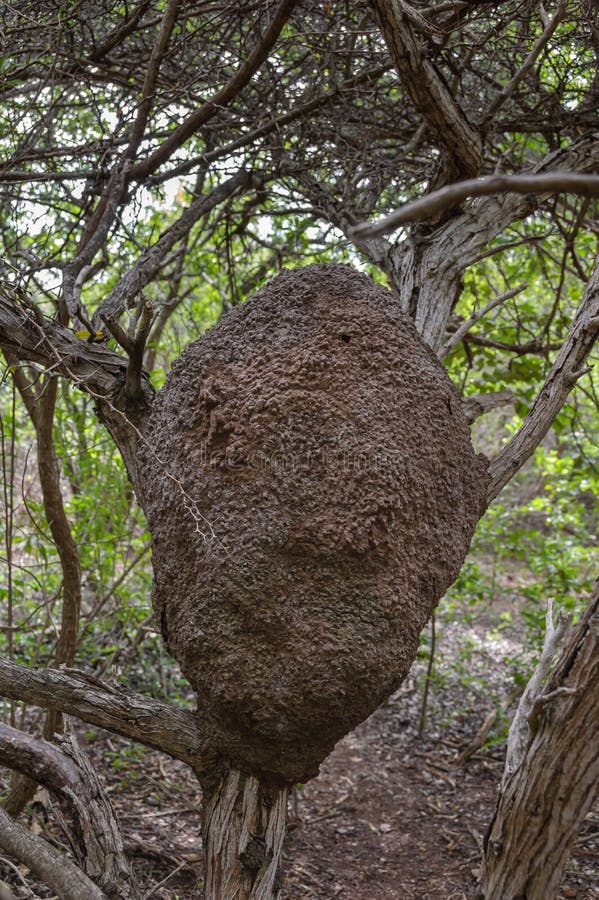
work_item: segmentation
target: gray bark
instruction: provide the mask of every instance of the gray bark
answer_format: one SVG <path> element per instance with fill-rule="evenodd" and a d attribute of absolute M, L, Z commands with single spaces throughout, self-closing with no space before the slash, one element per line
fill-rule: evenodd
<path fill-rule="evenodd" d="M 599 702 L 599 581 L 583 618 L 569 641 L 543 691 L 537 697 L 527 718 L 528 742 L 520 755 L 521 765 L 512 773 L 500 795 L 497 808 L 485 844 L 482 885 L 484 900 L 554 900 L 558 895 L 564 868 L 584 818 L 591 808 L 599 788 Z"/>
<path fill-rule="evenodd" d="M 74 823 L 73 844 L 79 864 L 89 878 L 102 889 L 111 900 L 135 900 L 139 895 L 131 869 L 126 858 L 121 834 L 112 806 L 93 768 L 73 736 L 61 739 L 61 748 L 6 725 L 0 724 L 0 763 L 42 784 L 60 800 Z"/>
<path fill-rule="evenodd" d="M 36 876 L 53 890 L 61 900 L 107 900 L 106 895 L 71 861 L 41 838 L 15 822 L 0 807 L 0 847 L 5 852 L 29 868 Z"/>
<path fill-rule="evenodd" d="M 201 731 L 196 715 L 134 692 L 120 684 L 106 684 L 87 674 L 73 669 L 56 670 L 31 668 L 0 659 L 0 696 L 23 701 L 48 709 L 56 709 L 165 753 L 187 763 L 197 772 L 202 771 L 203 765 L 199 750 Z"/>

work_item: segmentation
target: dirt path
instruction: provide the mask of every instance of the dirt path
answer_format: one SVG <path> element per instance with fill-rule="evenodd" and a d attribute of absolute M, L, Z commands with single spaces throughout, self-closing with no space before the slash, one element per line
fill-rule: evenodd
<path fill-rule="evenodd" d="M 454 764 L 458 752 L 470 736 L 455 726 L 438 739 L 418 738 L 412 725 L 417 695 L 401 692 L 338 745 L 323 767 L 321 776 L 297 791 L 292 804 L 285 855 L 285 900 L 334 900 L 458 900 L 476 897 L 482 839 L 494 807 L 496 787 L 502 770 L 502 747 L 476 755 L 463 769 Z M 160 900 L 191 900 L 198 897 L 195 885 L 201 877 L 199 826 L 199 793 L 184 767 L 164 760 L 156 754 L 145 754 L 138 779 L 113 782 L 113 794 L 132 848 L 137 845 L 137 868 L 147 890 L 181 866 L 174 878 L 152 895 Z M 599 812 L 588 818 L 560 898 L 599 899 Z M 148 847 L 161 848 L 162 858 L 148 859 Z"/>

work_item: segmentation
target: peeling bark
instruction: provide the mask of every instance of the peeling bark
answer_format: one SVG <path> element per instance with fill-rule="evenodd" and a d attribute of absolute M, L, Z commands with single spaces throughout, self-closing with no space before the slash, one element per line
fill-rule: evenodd
<path fill-rule="evenodd" d="M 276 787 L 263 782 L 257 776 L 245 775 L 236 769 L 229 769 L 215 787 L 204 785 L 203 834 L 206 856 L 205 900 L 277 900 L 280 896 L 280 859 L 284 836 L 289 792 L 289 786 Z"/>
<path fill-rule="evenodd" d="M 86 874 L 113 900 L 135 900 L 139 895 L 129 864 L 125 856 L 123 841 L 111 803 L 104 791 L 95 771 L 73 736 L 62 739 L 60 748 L 6 725 L 0 724 L 0 761 L 2 765 L 17 771 L 47 788 L 61 801 L 74 823 L 73 843 L 78 861 Z"/>
<path fill-rule="evenodd" d="M 599 787 L 599 702 L 599 581 L 581 622 L 568 643 L 542 693 L 538 695 L 528 716 L 529 736 L 520 767 L 511 775 L 499 798 L 498 805 L 485 842 L 482 885 L 484 900 L 552 900 L 557 897 L 564 868 L 583 820 L 592 806 Z"/>

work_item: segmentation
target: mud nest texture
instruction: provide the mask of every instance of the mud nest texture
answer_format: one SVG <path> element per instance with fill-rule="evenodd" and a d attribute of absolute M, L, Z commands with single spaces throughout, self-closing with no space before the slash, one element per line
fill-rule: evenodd
<path fill-rule="evenodd" d="M 147 431 L 142 490 L 153 538 L 154 604 L 166 643 L 197 693 L 207 756 L 289 783 L 311 778 L 338 739 L 364 719 L 400 684 L 416 654 L 420 632 L 436 603 L 459 572 L 481 511 L 487 479 L 485 461 L 474 453 L 458 396 L 440 364 L 388 291 L 348 266 L 316 265 L 284 272 L 184 351 L 155 402 Z"/>

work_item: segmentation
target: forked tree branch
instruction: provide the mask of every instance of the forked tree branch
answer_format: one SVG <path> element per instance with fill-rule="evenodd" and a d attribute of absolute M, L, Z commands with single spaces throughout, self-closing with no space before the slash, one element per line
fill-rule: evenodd
<path fill-rule="evenodd" d="M 134 692 L 122 685 L 104 683 L 83 672 L 73 669 L 56 670 L 24 666 L 0 659 L 0 696 L 33 704 L 48 709 L 53 709 L 78 717 L 84 721 L 163 752 L 190 765 L 196 772 L 202 770 L 202 759 L 200 755 L 201 728 L 195 714 Z"/>
<path fill-rule="evenodd" d="M 492 501 L 530 457 L 548 432 L 554 420 L 577 381 L 588 370 L 586 362 L 599 334 L 599 263 L 598 259 L 569 332 L 545 382 L 528 413 L 520 429 L 492 462 L 490 468 L 491 480 L 487 495 L 487 504 Z"/>
<path fill-rule="evenodd" d="M 260 41 L 228 83 L 215 93 L 214 96 L 184 120 L 164 142 L 145 159 L 136 164 L 129 173 L 130 180 L 142 181 L 151 174 L 220 110 L 231 102 L 249 82 L 268 56 L 292 12 L 298 0 L 282 0 Z"/>
<path fill-rule="evenodd" d="M 123 311 L 134 302 L 138 294 L 156 275 L 169 251 L 181 240 L 185 238 L 195 223 L 204 215 L 229 198 L 238 190 L 249 185 L 252 179 L 251 173 L 242 169 L 212 190 L 209 194 L 197 198 L 187 207 L 170 227 L 166 229 L 157 241 L 144 252 L 116 285 L 94 315 L 94 320 L 100 323 L 104 321 L 116 320 Z"/>

